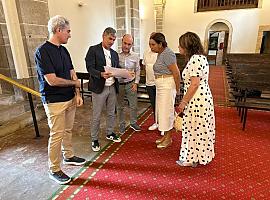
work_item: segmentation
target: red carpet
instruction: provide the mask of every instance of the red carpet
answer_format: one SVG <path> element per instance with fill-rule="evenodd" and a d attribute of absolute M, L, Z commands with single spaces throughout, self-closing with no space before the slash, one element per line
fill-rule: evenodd
<path fill-rule="evenodd" d="M 210 89 L 211 89 L 214 100 L 214 104 L 217 105 L 228 105 L 228 91 L 225 73 L 225 69 L 224 66 L 220 66 L 210 65 L 209 77 L 209 81 Z"/>
<path fill-rule="evenodd" d="M 129 130 L 122 136 L 123 143 L 112 143 L 108 149 L 86 167 L 82 169 L 70 186 L 63 187 L 51 198 L 56 199 L 150 199 L 233 199 L 237 200 L 242 199 L 269 199 L 270 194 L 269 190 L 270 186 L 270 136 L 269 132 L 270 118 L 270 112 L 261 112 L 249 111 L 249 120 L 246 131 L 242 132 L 237 111 L 233 108 L 215 107 L 217 125 L 216 138 L 216 156 L 210 164 L 205 166 L 198 166 L 197 168 L 181 167 L 175 164 L 179 154 L 181 138 L 180 133 L 174 133 L 174 141 L 172 145 L 166 149 L 160 150 L 156 148 L 155 141 L 159 136 L 158 131 L 146 131 L 149 125 L 153 122 L 153 118 L 148 110 L 141 118 L 140 121 L 143 130 L 139 133 L 135 133 Z"/>

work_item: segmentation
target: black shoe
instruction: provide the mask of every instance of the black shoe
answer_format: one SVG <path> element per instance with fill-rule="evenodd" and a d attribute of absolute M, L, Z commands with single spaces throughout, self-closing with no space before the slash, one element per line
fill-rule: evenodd
<path fill-rule="evenodd" d="M 141 131 L 141 130 L 140 126 L 135 123 L 134 124 L 130 124 L 130 126 L 133 130 L 137 131 Z"/>
<path fill-rule="evenodd" d="M 92 140 L 92 149 L 95 153 L 96 152 L 100 151 L 100 146 L 98 140 L 94 140 L 93 142 Z"/>
<path fill-rule="evenodd" d="M 200 162 L 193 162 L 192 165 L 193 168 L 197 167 L 199 163 Z"/>
<path fill-rule="evenodd" d="M 63 172 L 61 170 L 57 172 L 49 172 L 49 178 L 55 181 L 60 184 L 66 184 L 70 182 L 71 180 L 71 178 Z"/>
<path fill-rule="evenodd" d="M 106 139 L 111 140 L 115 142 L 121 142 L 121 138 L 119 138 L 116 134 L 112 132 L 111 134 L 106 136 Z"/>
<path fill-rule="evenodd" d="M 73 157 L 65 159 L 64 159 L 63 163 L 65 164 L 74 165 L 82 165 L 86 163 L 86 160 L 82 158 L 75 156 L 73 156 Z"/>

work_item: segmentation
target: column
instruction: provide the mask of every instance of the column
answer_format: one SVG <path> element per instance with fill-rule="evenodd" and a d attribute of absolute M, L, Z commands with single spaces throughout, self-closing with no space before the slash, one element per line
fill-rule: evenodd
<path fill-rule="evenodd" d="M 20 27 L 17 10 L 16 4 L 15 0 L 2 0 L 2 2 L 6 23 L 9 39 L 15 67 L 16 73 L 18 79 L 27 78 L 29 78 L 29 76 L 25 54 L 24 47 L 22 39 Z"/>
<path fill-rule="evenodd" d="M 156 32 L 162 32 L 163 30 L 164 13 L 165 6 L 166 4 L 166 0 L 154 0 L 155 15 L 156 19 Z"/>

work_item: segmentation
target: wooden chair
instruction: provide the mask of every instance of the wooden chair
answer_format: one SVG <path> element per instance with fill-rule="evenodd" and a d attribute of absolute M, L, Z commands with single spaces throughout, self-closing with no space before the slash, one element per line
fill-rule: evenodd
<path fill-rule="evenodd" d="M 81 88 L 80 93 L 82 94 L 82 98 L 84 102 L 84 96 L 90 97 L 91 98 L 92 94 L 91 96 L 91 91 L 90 91 L 87 83 L 87 87 L 88 88 L 84 87 L 84 80 L 90 81 L 89 80 L 89 78 L 90 76 L 88 72 L 76 72 L 76 74 L 81 83 Z"/>

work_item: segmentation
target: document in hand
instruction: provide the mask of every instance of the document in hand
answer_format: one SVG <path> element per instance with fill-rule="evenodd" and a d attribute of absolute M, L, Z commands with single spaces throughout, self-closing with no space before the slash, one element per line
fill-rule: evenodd
<path fill-rule="evenodd" d="M 104 66 L 105 71 L 108 72 L 112 73 L 113 76 L 117 78 L 132 78 L 132 75 L 131 74 L 127 69 L 117 68 L 112 67 L 108 66 Z"/>

